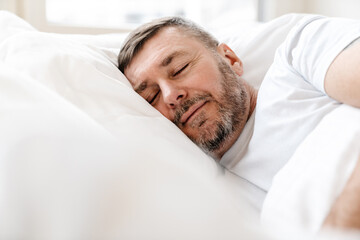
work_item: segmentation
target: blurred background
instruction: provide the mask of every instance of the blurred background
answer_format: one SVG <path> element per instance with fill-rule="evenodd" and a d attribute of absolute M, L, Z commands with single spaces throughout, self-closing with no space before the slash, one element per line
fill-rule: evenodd
<path fill-rule="evenodd" d="M 139 25 L 154 18 L 171 15 L 183 16 L 191 19 L 206 27 L 212 26 L 218 22 L 225 23 L 231 23 L 235 21 L 245 20 L 252 21 L 268 21 L 284 14 L 289 13 L 311 13 L 337 17 L 360 18 L 360 0 L 0 0 L 0 9 L 13 12 L 24 19 L 29 22 L 39 30 L 44 31 L 66 33 L 86 33 L 91 34 L 117 32 L 127 32 Z"/>

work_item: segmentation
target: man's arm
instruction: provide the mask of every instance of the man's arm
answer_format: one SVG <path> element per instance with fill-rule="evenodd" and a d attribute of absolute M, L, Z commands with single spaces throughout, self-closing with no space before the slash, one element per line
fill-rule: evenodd
<path fill-rule="evenodd" d="M 353 229 L 360 229 L 360 155 L 358 161 L 354 169 L 354 170 L 342 192 L 333 205 L 331 210 L 329 214 L 323 223 L 323 227 L 330 228 Z"/>
<path fill-rule="evenodd" d="M 328 70 L 326 75 L 324 84 L 326 93 L 334 99 L 346 104 L 356 107 L 360 107 L 360 40 L 358 39 L 349 46 L 337 56 L 330 66 Z"/>
<path fill-rule="evenodd" d="M 337 56 L 330 66 L 325 78 L 325 90 L 329 96 L 343 103 L 360 108 L 360 40 L 358 39 Z M 347 229 L 360 229 L 360 156 L 353 172 L 339 197 L 338 197 L 323 224 L 324 227 Z"/>

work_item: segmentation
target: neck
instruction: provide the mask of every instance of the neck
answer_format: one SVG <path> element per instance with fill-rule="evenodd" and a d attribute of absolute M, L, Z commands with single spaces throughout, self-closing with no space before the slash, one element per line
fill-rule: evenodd
<path fill-rule="evenodd" d="M 249 85 L 248 86 L 249 90 L 248 91 L 250 99 L 250 101 L 249 114 L 247 119 L 249 119 L 255 110 L 255 109 L 257 102 L 257 98 L 258 90 L 253 87 Z"/>

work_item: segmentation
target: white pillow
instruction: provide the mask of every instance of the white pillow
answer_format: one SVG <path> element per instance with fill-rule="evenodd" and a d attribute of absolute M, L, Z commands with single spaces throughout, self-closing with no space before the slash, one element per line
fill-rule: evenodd
<path fill-rule="evenodd" d="M 2 239 L 175 239 L 212 239 L 260 236 L 265 233 L 256 233 L 248 224 L 250 216 L 245 207 L 240 211 L 222 189 L 218 179 L 222 174 L 219 167 L 191 144 L 179 141 L 182 137 L 172 133 L 172 139 L 155 135 L 160 124 L 159 120 L 146 117 L 119 115 L 118 132 L 110 132 L 84 112 L 54 91 L 31 77 L 19 73 L 18 69 L 8 65 L 0 64 L 0 88 L 3 92 L 0 96 L 0 179 L 0 235 Z M 162 125 L 161 129 L 169 130 Z"/>
<path fill-rule="evenodd" d="M 22 19 L 16 16 L 9 12 L 5 11 L 0 11 L 0 30 L 1 28 L 0 35 L 0 42 L 1 42 L 6 38 L 17 33 L 27 31 L 35 31 L 37 30 L 28 23 Z"/>
<path fill-rule="evenodd" d="M 296 25 L 299 20 L 303 18 L 307 14 L 287 14 L 266 23 L 246 22 L 235 23 L 219 29 L 212 30 L 213 35 L 217 37 L 220 41 L 228 44 L 237 54 L 242 61 L 244 66 L 244 71 L 243 78 L 258 89 L 268 69 L 273 61 L 276 50 L 285 39 L 289 31 Z"/>

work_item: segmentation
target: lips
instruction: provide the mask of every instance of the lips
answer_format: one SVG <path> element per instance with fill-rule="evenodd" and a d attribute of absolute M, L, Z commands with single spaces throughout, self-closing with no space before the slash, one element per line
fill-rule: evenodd
<path fill-rule="evenodd" d="M 180 121 L 183 125 L 187 123 L 190 119 L 192 117 L 204 106 L 207 101 L 201 101 L 194 104 L 181 116 Z"/>

